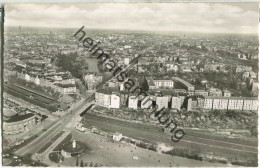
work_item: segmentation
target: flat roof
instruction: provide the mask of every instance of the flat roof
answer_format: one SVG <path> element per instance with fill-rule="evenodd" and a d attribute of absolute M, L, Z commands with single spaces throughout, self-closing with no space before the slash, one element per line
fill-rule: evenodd
<path fill-rule="evenodd" d="M 240 100 L 258 100 L 258 98 L 256 97 L 223 97 L 209 96 L 204 96 L 205 100 L 206 98 L 211 99 L 225 99 Z"/>

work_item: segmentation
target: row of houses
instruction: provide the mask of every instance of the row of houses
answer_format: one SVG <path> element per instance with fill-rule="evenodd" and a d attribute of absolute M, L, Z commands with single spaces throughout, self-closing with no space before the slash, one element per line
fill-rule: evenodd
<path fill-rule="evenodd" d="M 206 90 L 195 90 L 195 88 L 193 85 L 186 81 L 178 77 L 172 77 L 171 79 L 167 79 L 159 78 L 146 77 L 146 83 L 149 89 L 149 90 L 153 90 L 157 89 L 166 88 L 174 90 L 174 92 L 181 92 L 186 93 L 190 95 L 194 95 L 211 96 L 221 97 L 222 96 L 227 97 L 231 97 L 231 92 L 227 90 L 222 90 L 215 88 L 209 88 Z M 178 85 L 182 87 L 184 89 L 179 89 L 175 88 L 175 85 Z"/>
<path fill-rule="evenodd" d="M 57 79 L 52 81 L 47 79 L 41 78 L 40 79 L 37 75 L 36 77 L 26 74 L 20 73 L 17 72 L 16 75 L 19 78 L 28 81 L 28 82 L 32 82 L 43 87 L 50 87 L 56 91 L 56 92 L 60 92 L 60 93 L 65 95 L 68 94 L 74 94 L 77 92 L 75 80 L 71 78 L 69 79 L 63 79 L 58 76 L 54 76 L 54 79 Z"/>

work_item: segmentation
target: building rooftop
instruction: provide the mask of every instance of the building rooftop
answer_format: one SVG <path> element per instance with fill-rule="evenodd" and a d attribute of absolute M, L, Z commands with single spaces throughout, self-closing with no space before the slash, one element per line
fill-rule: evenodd
<path fill-rule="evenodd" d="M 18 113 L 12 109 L 5 109 L 4 107 L 3 112 L 3 114 L 4 116 L 9 118 L 10 117 L 14 116 Z"/>
<path fill-rule="evenodd" d="M 29 118 L 35 115 L 32 113 L 28 113 L 24 115 L 13 116 L 9 119 L 4 122 L 6 122 L 10 123 L 11 122 L 16 122 L 24 120 Z"/>
<path fill-rule="evenodd" d="M 97 90 L 97 92 L 105 94 L 110 94 L 111 95 L 113 93 L 118 93 L 119 91 L 120 90 L 116 87 L 103 87 L 105 88 L 101 88 Z"/>
<path fill-rule="evenodd" d="M 256 97 L 223 97 L 209 96 L 204 96 L 205 100 L 206 98 L 209 99 L 225 99 L 240 100 L 258 100 L 258 98 Z"/>
<path fill-rule="evenodd" d="M 122 134 L 117 132 L 113 135 L 116 136 L 121 136 Z"/>
<path fill-rule="evenodd" d="M 153 81 L 152 77 L 146 77 L 147 82 L 149 86 L 154 86 L 155 88 L 155 85 Z"/>
<path fill-rule="evenodd" d="M 205 90 L 195 90 L 195 92 L 208 92 Z"/>
<path fill-rule="evenodd" d="M 171 81 L 173 80 L 162 77 L 154 77 L 153 80 L 164 80 Z"/>
<path fill-rule="evenodd" d="M 187 87 L 195 87 L 193 85 L 186 81 L 178 77 L 173 77 L 172 79 L 175 81 L 179 82 L 186 86 Z"/>

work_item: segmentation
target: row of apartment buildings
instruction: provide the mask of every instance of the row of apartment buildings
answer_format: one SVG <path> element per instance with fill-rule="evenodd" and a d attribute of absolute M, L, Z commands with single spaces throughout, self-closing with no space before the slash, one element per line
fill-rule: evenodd
<path fill-rule="evenodd" d="M 258 99 L 249 97 L 225 97 L 203 96 L 194 96 L 190 97 L 186 95 L 165 95 L 161 96 L 157 94 L 153 95 L 144 96 L 140 95 L 138 98 L 136 95 L 132 95 L 126 96 L 117 92 L 109 90 L 100 90 L 95 93 L 95 98 L 96 104 L 104 107 L 111 108 L 120 108 L 120 106 L 126 106 L 130 109 L 144 109 L 151 108 L 157 105 L 157 109 L 168 108 L 176 109 L 181 111 L 181 108 L 185 108 L 189 111 L 194 109 L 219 110 L 239 110 L 243 111 L 248 110 L 258 111 Z M 121 100 L 126 99 L 126 102 Z"/>
<path fill-rule="evenodd" d="M 186 103 L 187 111 L 189 111 L 193 109 L 200 108 L 212 110 L 216 109 L 217 110 L 239 110 L 244 111 L 248 110 L 257 111 L 258 109 L 258 99 L 253 97 L 218 97 L 204 96 L 206 97 L 202 97 L 188 98 Z"/>
<path fill-rule="evenodd" d="M 211 96 L 220 97 L 222 96 L 227 97 L 231 97 L 231 92 L 227 90 L 222 90 L 215 88 L 209 88 L 206 90 L 195 90 L 195 88 L 193 85 L 186 81 L 178 77 L 172 77 L 172 79 L 155 78 L 147 77 L 146 78 L 146 82 L 149 89 L 149 90 L 153 90 L 163 88 L 173 89 L 176 92 L 181 92 L 186 93 L 190 95 L 194 95 Z M 184 89 L 179 89 L 175 88 L 175 85 L 178 85 L 182 87 Z"/>

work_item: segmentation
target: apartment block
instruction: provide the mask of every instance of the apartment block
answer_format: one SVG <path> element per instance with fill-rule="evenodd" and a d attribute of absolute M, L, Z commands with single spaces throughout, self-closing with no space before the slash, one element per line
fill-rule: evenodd
<path fill-rule="evenodd" d="M 114 93 L 111 95 L 110 106 L 110 108 L 120 108 L 120 97 Z"/>
<path fill-rule="evenodd" d="M 168 108 L 168 97 L 166 96 L 162 96 L 164 97 L 157 97 L 156 100 L 156 105 L 159 107 L 157 109 L 159 110 L 163 108 Z"/>
<path fill-rule="evenodd" d="M 213 109 L 227 110 L 228 108 L 228 99 L 227 98 L 217 97 L 213 99 L 213 106 L 212 104 Z"/>
<path fill-rule="evenodd" d="M 133 109 L 137 109 L 138 107 L 138 98 L 135 96 L 129 96 L 128 101 L 128 108 Z"/>
<path fill-rule="evenodd" d="M 171 107 L 172 109 L 176 109 L 180 110 L 182 105 L 182 98 L 177 96 L 173 96 L 172 99 Z"/>
<path fill-rule="evenodd" d="M 232 98 L 230 98 L 229 101 L 228 106 L 228 110 L 242 110 L 243 108 L 243 99 L 234 97 Z"/>
<path fill-rule="evenodd" d="M 212 109 L 213 99 L 212 97 L 205 97 L 204 104 L 204 108 L 207 109 Z"/>
<path fill-rule="evenodd" d="M 253 110 L 257 111 L 258 109 L 258 100 L 259 99 L 255 98 L 248 99 L 250 98 L 246 99 L 245 98 L 243 106 L 243 110 Z"/>

